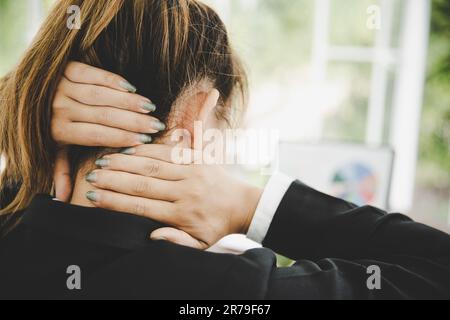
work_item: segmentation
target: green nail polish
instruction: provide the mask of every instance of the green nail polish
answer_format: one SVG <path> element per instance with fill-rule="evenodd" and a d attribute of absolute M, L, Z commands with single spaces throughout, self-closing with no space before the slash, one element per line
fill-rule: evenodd
<path fill-rule="evenodd" d="M 136 153 L 136 149 L 134 148 L 127 148 L 123 150 L 122 149 L 121 154 L 130 155 L 134 155 Z"/>
<path fill-rule="evenodd" d="M 147 111 L 152 112 L 156 111 L 156 106 L 152 103 L 148 101 L 143 101 L 141 105 L 142 108 Z"/>
<path fill-rule="evenodd" d="M 87 174 L 85 178 L 87 182 L 91 183 L 95 183 L 97 179 L 97 177 L 95 173 L 93 172 L 89 173 L 88 176 Z"/>
<path fill-rule="evenodd" d="M 95 161 L 96 166 L 101 167 L 108 167 L 110 163 L 110 161 L 108 159 L 102 158 Z"/>
<path fill-rule="evenodd" d="M 93 202 L 97 202 L 98 201 L 98 197 L 96 193 L 97 192 L 91 191 L 90 191 L 86 193 L 86 198 L 91 201 Z"/>
<path fill-rule="evenodd" d="M 141 134 L 139 137 L 139 141 L 142 143 L 147 144 L 151 143 L 153 139 L 152 138 L 150 135 L 145 134 Z"/>
<path fill-rule="evenodd" d="M 131 93 L 136 93 L 137 89 L 137 88 L 129 83 L 130 82 L 125 81 L 121 81 L 120 84 L 121 87 L 126 90 L 130 92 Z"/>
<path fill-rule="evenodd" d="M 156 130 L 160 131 L 164 131 L 166 129 L 166 125 L 164 123 L 160 122 L 156 122 L 153 124 L 153 128 Z"/>

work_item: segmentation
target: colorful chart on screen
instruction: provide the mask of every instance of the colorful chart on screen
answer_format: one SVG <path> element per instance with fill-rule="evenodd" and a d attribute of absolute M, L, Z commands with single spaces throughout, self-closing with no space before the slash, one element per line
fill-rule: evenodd
<path fill-rule="evenodd" d="M 370 205 L 375 201 L 377 190 L 377 177 L 373 170 L 367 165 L 360 163 L 351 163 L 338 169 L 335 173 L 331 180 L 333 195 L 359 205 Z"/>

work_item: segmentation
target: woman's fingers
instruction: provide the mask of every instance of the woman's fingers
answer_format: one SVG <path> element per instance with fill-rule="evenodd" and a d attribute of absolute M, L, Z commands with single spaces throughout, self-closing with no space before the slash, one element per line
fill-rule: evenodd
<path fill-rule="evenodd" d="M 149 99 L 136 94 L 117 90 L 102 86 L 80 83 L 75 83 L 65 78 L 62 78 L 58 90 L 64 91 L 65 95 L 83 104 L 98 106 L 109 106 L 141 113 L 149 113 L 155 111 L 156 107 Z"/>
<path fill-rule="evenodd" d="M 155 159 L 179 165 L 189 165 L 193 163 L 195 158 L 196 152 L 191 149 L 175 147 L 159 144 L 150 144 L 146 145 L 142 145 L 132 148 L 130 148 L 124 151 L 126 154 L 131 155 Z"/>
<path fill-rule="evenodd" d="M 172 228 L 160 228 L 162 229 L 155 230 L 150 236 L 151 239 L 157 241 L 167 241 L 179 245 L 193 248 L 195 249 L 204 250 L 208 248 L 208 245 L 194 238 L 190 235 L 184 231 Z"/>
<path fill-rule="evenodd" d="M 176 181 L 169 181 L 122 172 L 109 170 L 95 170 L 86 176 L 86 180 L 96 188 L 108 190 L 128 195 L 166 201 L 175 201 L 179 199 L 181 191 L 181 184 Z"/>
<path fill-rule="evenodd" d="M 94 67 L 78 62 L 70 62 L 67 66 L 64 74 L 66 78 L 73 82 L 103 86 L 122 91 L 135 93 L 137 89 L 126 80 L 122 77 L 113 73 Z"/>
<path fill-rule="evenodd" d="M 86 196 L 92 203 L 94 205 L 101 208 L 119 212 L 127 213 L 155 220 L 168 225 L 173 223 L 172 215 L 175 210 L 175 205 L 169 202 L 142 198 L 119 193 L 107 190 L 98 190 L 94 191 L 89 191 Z"/>
<path fill-rule="evenodd" d="M 152 137 L 147 134 L 140 134 L 96 124 L 69 122 L 63 125 L 60 123 L 52 127 L 52 136 L 58 137 L 58 143 L 65 145 L 79 145 L 91 147 L 101 147 L 122 148 L 125 146 L 136 146 L 152 142 Z"/>
<path fill-rule="evenodd" d="M 128 131 L 139 133 L 146 133 L 153 134 L 165 130 L 165 125 L 157 119 L 148 115 L 120 109 L 112 107 L 104 107 L 84 105 L 76 101 L 69 98 L 65 98 L 64 105 L 69 114 L 67 115 L 70 120 L 74 122 L 83 122 L 103 125 Z M 57 108 L 55 112 L 59 112 Z"/>
<path fill-rule="evenodd" d="M 165 180 L 176 181 L 185 179 L 189 174 L 189 167 L 185 166 L 177 165 L 162 161 L 138 156 L 132 156 L 124 154 L 112 154 L 104 157 L 96 161 L 96 165 L 103 169 L 126 172 L 139 175 L 146 177 L 151 177 Z"/>

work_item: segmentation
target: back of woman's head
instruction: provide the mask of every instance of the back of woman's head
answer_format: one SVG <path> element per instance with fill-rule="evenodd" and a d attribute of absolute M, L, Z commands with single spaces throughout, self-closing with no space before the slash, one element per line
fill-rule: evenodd
<path fill-rule="evenodd" d="M 225 26 L 214 10 L 199 1 L 191 0 L 123 0 L 105 1 L 113 12 L 107 14 L 113 19 L 104 27 L 99 21 L 106 9 L 96 1 L 81 1 L 81 13 L 85 12 L 84 5 L 94 16 L 86 17 L 80 34 L 77 38 L 71 51 L 71 59 L 76 60 L 114 72 L 123 76 L 137 87 L 141 95 L 149 97 L 159 107 L 156 116 L 164 120 L 170 112 L 171 106 L 183 89 L 203 79 L 209 79 L 213 87 L 220 92 L 223 104 L 229 103 L 235 88 L 242 80 L 243 73 L 231 49 Z"/>
<path fill-rule="evenodd" d="M 121 75 L 137 87 L 139 94 L 150 98 L 157 106 L 156 117 L 166 122 L 171 116 L 172 106 L 185 90 L 205 80 L 221 94 L 216 114 L 230 122 L 231 109 L 234 105 L 234 98 L 243 98 L 245 89 L 245 75 L 230 46 L 225 26 L 216 13 L 209 7 L 196 0 L 60 0 L 50 14 L 33 44 L 17 67 L 0 82 L 1 107 L 0 120 L 0 150 L 6 158 L 6 169 L 2 175 L 1 188 L 5 190 L 17 186 L 18 192 L 0 214 L 18 211 L 27 206 L 34 195 L 41 193 L 50 193 L 52 186 L 52 167 L 57 147 L 50 134 L 51 104 L 58 83 L 68 62 L 72 60 L 83 62 Z M 80 6 L 81 23 L 80 30 L 67 28 L 67 9 L 74 5 Z M 100 150 L 74 147 L 72 154 L 73 165 L 79 165 L 82 160 Z"/>

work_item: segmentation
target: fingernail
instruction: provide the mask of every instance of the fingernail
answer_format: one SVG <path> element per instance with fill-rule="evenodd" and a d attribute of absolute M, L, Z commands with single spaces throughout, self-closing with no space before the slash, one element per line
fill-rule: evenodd
<path fill-rule="evenodd" d="M 130 92 L 131 93 L 136 93 L 137 89 L 137 88 L 128 82 L 126 81 L 121 81 L 120 84 L 121 87 L 126 90 Z"/>
<path fill-rule="evenodd" d="M 164 241 L 168 240 L 164 237 L 160 236 L 155 236 L 157 237 L 151 237 L 151 240 L 156 241 Z"/>
<path fill-rule="evenodd" d="M 134 155 L 136 153 L 136 149 L 134 148 L 127 148 L 123 150 L 122 149 L 121 154 L 130 155 Z"/>
<path fill-rule="evenodd" d="M 150 135 L 145 134 L 141 134 L 140 136 L 139 134 L 139 141 L 142 143 L 147 144 L 151 143 L 153 139 L 152 138 Z"/>
<path fill-rule="evenodd" d="M 94 172 L 90 172 L 92 173 L 87 174 L 85 178 L 86 181 L 90 183 L 95 183 L 97 180 L 97 176 Z"/>
<path fill-rule="evenodd" d="M 152 102 L 145 100 L 143 100 L 140 105 L 141 108 L 146 111 L 152 112 L 156 111 L 156 106 Z"/>
<path fill-rule="evenodd" d="M 166 125 L 163 123 L 159 121 L 155 122 L 153 122 L 153 129 L 160 131 L 164 131 L 166 129 Z"/>
<path fill-rule="evenodd" d="M 98 197 L 97 193 L 93 191 L 90 191 L 86 193 L 86 198 L 91 201 L 93 202 L 97 202 L 98 201 Z"/>
<path fill-rule="evenodd" d="M 108 167 L 110 163 L 110 160 L 105 158 L 100 158 L 102 159 L 99 159 L 95 161 L 95 165 L 99 167 Z"/>

